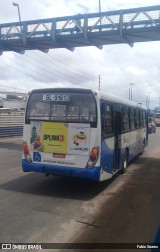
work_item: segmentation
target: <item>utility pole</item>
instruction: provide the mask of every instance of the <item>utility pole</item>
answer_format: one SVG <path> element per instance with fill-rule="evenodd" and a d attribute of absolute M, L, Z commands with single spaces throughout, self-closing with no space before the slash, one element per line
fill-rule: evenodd
<path fill-rule="evenodd" d="M 99 13 L 101 13 L 101 0 L 99 0 Z"/>
<path fill-rule="evenodd" d="M 146 106 L 148 109 L 148 96 L 146 94 Z"/>
<path fill-rule="evenodd" d="M 149 110 L 150 100 L 150 94 L 153 92 L 148 92 L 148 108 Z"/>
<path fill-rule="evenodd" d="M 99 74 L 99 81 L 98 90 L 100 90 L 101 84 L 101 78 Z"/>
<path fill-rule="evenodd" d="M 21 18 L 19 4 L 14 2 L 13 3 L 12 2 L 13 6 L 17 6 L 18 10 L 19 22 L 21 22 Z"/>
<path fill-rule="evenodd" d="M 101 0 L 99 0 L 99 14 L 102 14 L 101 13 Z M 100 19 L 100 24 L 101 26 L 101 21 L 102 20 Z M 100 16 L 100 17 L 101 18 L 101 15 Z"/>
<path fill-rule="evenodd" d="M 133 83 L 129 83 L 131 87 L 130 92 L 130 99 L 132 102 L 132 86 L 136 84 Z"/>
<path fill-rule="evenodd" d="M 20 11 L 19 4 L 15 2 L 13 2 L 12 5 L 16 7 L 17 7 L 18 11 L 19 22 L 21 23 L 21 18 Z M 22 28 L 20 24 L 20 29 L 22 33 Z"/>

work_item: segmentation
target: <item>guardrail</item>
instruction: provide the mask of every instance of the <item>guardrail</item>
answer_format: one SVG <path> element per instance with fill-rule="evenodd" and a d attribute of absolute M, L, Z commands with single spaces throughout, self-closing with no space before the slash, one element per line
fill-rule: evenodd
<path fill-rule="evenodd" d="M 20 114 L 13 114 L 9 115 L 0 115 L 0 138 L 3 137 L 20 136 L 22 136 L 23 132 L 23 127 L 24 115 Z"/>

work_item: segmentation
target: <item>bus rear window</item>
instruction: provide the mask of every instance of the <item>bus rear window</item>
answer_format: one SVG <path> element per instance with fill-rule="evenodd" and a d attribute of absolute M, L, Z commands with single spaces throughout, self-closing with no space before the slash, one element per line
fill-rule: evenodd
<path fill-rule="evenodd" d="M 74 93 L 68 94 L 70 93 L 64 94 L 47 94 L 38 93 L 34 94 L 31 94 L 30 99 L 29 97 L 26 114 L 26 119 L 29 120 L 43 120 L 61 122 L 72 122 L 89 123 L 93 123 L 95 124 L 97 120 L 96 103 L 94 96 L 91 94 L 80 94 Z"/>

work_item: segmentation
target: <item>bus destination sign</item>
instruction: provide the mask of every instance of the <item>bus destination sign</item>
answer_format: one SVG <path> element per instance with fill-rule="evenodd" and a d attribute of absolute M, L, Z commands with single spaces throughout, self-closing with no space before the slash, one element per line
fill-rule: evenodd
<path fill-rule="evenodd" d="M 46 101 L 69 101 L 70 99 L 70 95 L 66 94 L 44 94 L 43 96 L 43 100 Z"/>

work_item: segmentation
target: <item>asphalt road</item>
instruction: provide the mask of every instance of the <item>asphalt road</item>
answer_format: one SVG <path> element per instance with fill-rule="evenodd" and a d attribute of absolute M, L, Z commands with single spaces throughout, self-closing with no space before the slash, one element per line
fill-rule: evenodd
<path fill-rule="evenodd" d="M 149 136 L 149 145 L 145 150 L 144 154 L 134 161 L 128 168 L 124 175 L 120 175 L 109 181 L 98 184 L 90 181 L 77 180 L 54 176 L 46 177 L 42 174 L 34 173 L 23 173 L 21 167 L 22 147 L 21 149 L 22 138 L 16 138 L 0 139 L 0 197 L 1 201 L 0 208 L 0 243 L 63 243 L 67 242 L 74 243 L 151 243 L 155 241 L 159 242 L 156 238 L 160 224 L 160 149 L 159 145 L 160 133 L 160 128 L 157 128 L 157 133 Z M 110 251 L 106 249 L 102 251 Z M 128 251 L 122 249 L 121 251 Z"/>

